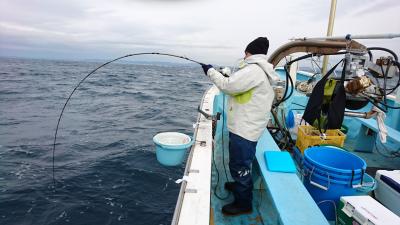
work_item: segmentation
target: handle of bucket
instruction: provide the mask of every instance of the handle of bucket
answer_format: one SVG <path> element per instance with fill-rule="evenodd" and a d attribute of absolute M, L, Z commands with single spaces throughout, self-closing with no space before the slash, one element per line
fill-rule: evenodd
<path fill-rule="evenodd" d="M 326 191 L 329 189 L 330 185 L 330 177 L 328 172 L 326 172 L 327 174 L 328 183 L 327 186 L 324 186 L 314 181 L 312 181 L 312 176 L 314 172 L 315 167 L 313 167 L 310 174 L 309 178 L 310 184 L 311 184 L 317 187 Z"/>
<path fill-rule="evenodd" d="M 195 143 L 195 139 L 192 137 L 191 136 L 191 141 L 188 143 L 183 146 L 185 147 L 179 146 L 181 148 L 187 148 L 191 146 Z M 158 143 L 158 146 L 159 144 L 162 148 L 166 149 L 170 149 L 172 150 L 177 148 L 177 146 L 169 146 L 162 144 Z"/>
<path fill-rule="evenodd" d="M 361 181 L 361 185 L 363 185 L 363 180 L 365 172 L 363 168 L 362 170 L 362 174 Z"/>
<path fill-rule="evenodd" d="M 376 186 L 376 182 L 375 179 L 368 174 L 363 174 L 365 175 L 371 179 L 373 181 L 369 182 L 363 182 L 362 184 L 357 186 L 358 187 L 352 187 L 357 189 L 357 191 L 365 192 L 365 191 L 369 192 L 375 190 Z"/>
<path fill-rule="evenodd" d="M 365 187 L 370 187 L 374 188 L 376 186 L 376 182 L 374 178 L 368 174 L 363 173 L 362 181 L 364 177 L 364 175 L 367 175 L 368 178 L 369 176 L 372 180 L 372 182 L 370 182 L 362 183 L 362 186 Z"/>
<path fill-rule="evenodd" d="M 365 173 L 364 169 L 362 169 L 361 174 L 361 180 L 359 184 L 353 184 L 354 172 L 354 168 L 352 171 L 351 183 L 351 187 L 353 188 L 357 188 L 366 187 L 368 186 L 364 186 L 363 183 L 364 173 Z"/>

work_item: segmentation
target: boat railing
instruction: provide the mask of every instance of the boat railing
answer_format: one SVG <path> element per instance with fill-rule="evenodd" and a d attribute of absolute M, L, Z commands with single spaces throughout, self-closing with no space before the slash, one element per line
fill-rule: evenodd
<path fill-rule="evenodd" d="M 187 185 L 187 180 L 183 179 L 180 189 L 177 201 L 172 220 L 171 225 L 176 225 L 179 223 L 179 219 L 181 212 L 182 207 L 186 189 Z M 184 173 L 184 177 L 189 175 L 190 170 L 192 162 L 194 150 L 196 147 L 195 143 L 191 148 L 188 156 Z M 212 87 L 210 87 L 205 93 L 202 98 L 201 103 L 202 104 L 198 107 L 201 109 L 203 105 L 204 101 L 206 95 Z M 202 115 L 203 114 L 199 113 L 195 124 L 199 124 L 199 123 L 201 119 Z M 196 126 L 193 137 L 196 140 L 197 135 L 199 126 Z"/>

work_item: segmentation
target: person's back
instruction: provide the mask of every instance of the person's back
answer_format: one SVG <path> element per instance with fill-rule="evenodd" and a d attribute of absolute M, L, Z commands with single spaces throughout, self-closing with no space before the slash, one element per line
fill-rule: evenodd
<path fill-rule="evenodd" d="M 203 65 L 204 72 L 208 75 L 214 84 L 223 92 L 230 96 L 227 111 L 228 115 L 229 143 L 229 152 L 230 156 L 229 165 L 230 171 L 234 182 L 229 182 L 225 184 L 225 188 L 233 192 L 235 199 L 233 203 L 226 205 L 222 208 L 222 213 L 230 215 L 235 215 L 252 212 L 252 193 L 253 185 L 251 175 L 251 164 L 254 158 L 257 141 L 265 129 L 269 119 L 269 114 L 274 98 L 274 92 L 271 86 L 271 81 L 279 79 L 278 75 L 274 71 L 272 65 L 268 63 L 266 55 L 269 47 L 269 42 L 267 38 L 260 38 L 253 41 L 246 47 L 245 54 L 245 65 L 229 77 L 225 77 L 210 65 Z"/>
<path fill-rule="evenodd" d="M 229 98 L 227 111 L 228 115 L 228 130 L 248 140 L 257 141 L 266 127 L 269 118 L 269 114 L 274 96 L 274 92 L 271 86 L 268 72 L 273 79 L 277 76 L 273 70 L 272 65 L 268 63 L 265 55 L 258 54 L 256 55 L 252 55 L 245 59 L 247 65 L 237 72 L 231 75 L 231 79 L 239 79 L 238 85 L 242 88 L 251 88 L 249 90 L 238 93 L 231 93 Z M 218 87 L 218 81 L 213 79 L 214 75 L 210 73 L 210 77 Z M 225 93 L 224 89 L 219 88 Z M 249 83 L 248 87 L 244 85 Z"/>

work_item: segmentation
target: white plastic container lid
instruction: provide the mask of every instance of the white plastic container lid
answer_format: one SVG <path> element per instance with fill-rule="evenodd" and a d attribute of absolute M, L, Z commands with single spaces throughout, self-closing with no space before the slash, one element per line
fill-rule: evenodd
<path fill-rule="evenodd" d="M 382 175 L 386 176 L 390 178 L 398 183 L 400 183 L 400 170 L 395 170 L 391 171 L 387 170 L 377 170 L 377 177 L 381 177 L 379 176 Z"/>
<path fill-rule="evenodd" d="M 345 203 L 344 209 L 340 209 L 348 216 L 354 218 L 358 222 L 362 224 L 387 225 L 400 225 L 400 218 L 395 214 L 371 197 L 369 196 L 348 196 L 344 197 L 341 197 L 341 201 Z"/>

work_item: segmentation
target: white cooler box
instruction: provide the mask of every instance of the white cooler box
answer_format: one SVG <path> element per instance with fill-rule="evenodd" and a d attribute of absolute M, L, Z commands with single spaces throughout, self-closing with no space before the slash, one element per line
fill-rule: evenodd
<path fill-rule="evenodd" d="M 400 217 L 399 217 L 370 196 L 366 195 L 367 196 L 346 196 L 340 198 L 339 206 L 337 214 L 337 224 L 340 225 L 400 225 Z"/>
<path fill-rule="evenodd" d="M 375 178 L 377 182 L 377 189 L 374 191 L 375 197 L 379 201 L 390 210 L 399 216 L 400 216 L 400 170 L 395 170 L 391 171 L 385 170 L 378 170 L 376 174 Z"/>

